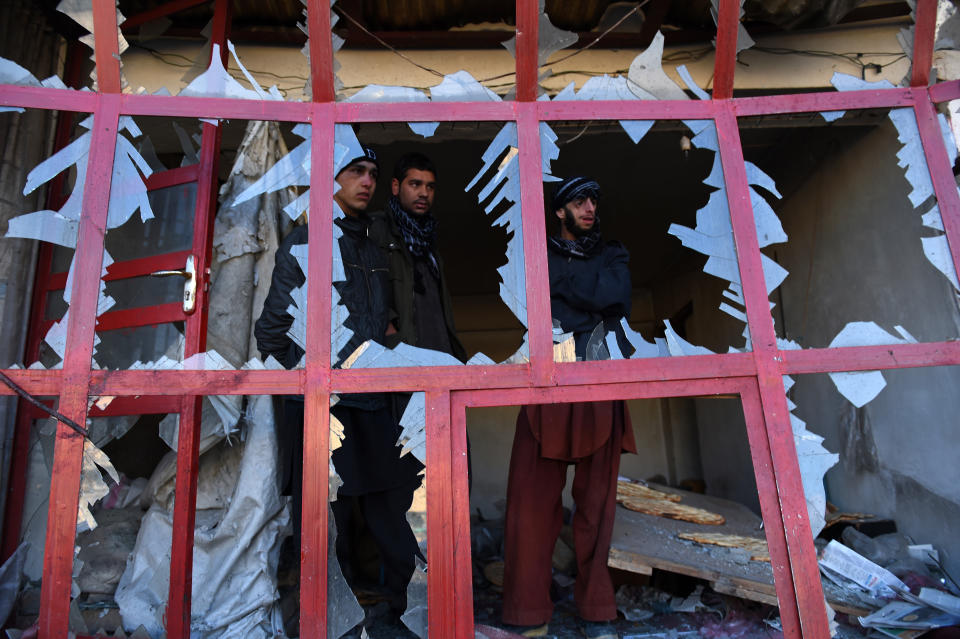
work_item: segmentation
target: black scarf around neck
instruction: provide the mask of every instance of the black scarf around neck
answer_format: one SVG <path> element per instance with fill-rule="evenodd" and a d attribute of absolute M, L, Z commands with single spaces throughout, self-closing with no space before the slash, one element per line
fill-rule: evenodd
<path fill-rule="evenodd" d="M 404 210 L 396 196 L 392 196 L 387 200 L 387 205 L 395 222 L 403 237 L 404 242 L 413 257 L 426 259 L 435 275 L 438 275 L 438 267 L 432 251 L 436 241 L 438 222 L 431 214 L 413 215 Z"/>
<path fill-rule="evenodd" d="M 588 257 L 600 243 L 602 238 L 600 231 L 597 229 L 589 232 L 579 237 L 575 240 L 566 239 L 559 236 L 550 236 L 548 239 L 549 243 L 559 252 L 564 255 L 582 258 Z"/>

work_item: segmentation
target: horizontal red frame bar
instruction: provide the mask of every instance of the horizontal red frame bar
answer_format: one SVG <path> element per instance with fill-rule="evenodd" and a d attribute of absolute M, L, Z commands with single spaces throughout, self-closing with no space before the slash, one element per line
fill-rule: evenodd
<path fill-rule="evenodd" d="M 558 385 L 581 384 L 587 383 L 598 384 L 617 384 L 637 382 L 752 376 L 756 374 L 754 354 L 747 352 L 741 353 L 618 360 L 556 364 L 553 381 Z"/>
<path fill-rule="evenodd" d="M 112 263 L 108 268 L 104 281 L 110 281 L 146 275 L 158 270 L 175 270 L 182 269 L 185 265 L 186 259 L 190 254 L 189 250 Z M 52 273 L 48 279 L 48 286 L 47 291 L 64 290 L 68 272 Z"/>
<path fill-rule="evenodd" d="M 505 121 L 517 119 L 516 102 L 439 102 L 403 103 L 402 116 L 398 117 L 398 103 L 336 103 L 335 120 L 339 122 L 384 122 L 399 121 L 403 122 L 424 121 Z"/>
<path fill-rule="evenodd" d="M 129 115 L 234 119 L 303 122 L 310 122 L 311 103 L 305 102 L 254 100 L 227 98 L 187 97 L 145 95 L 123 95 L 120 113 Z"/>
<path fill-rule="evenodd" d="M 35 397 L 57 397 L 61 391 L 62 369 L 39 370 L 19 369 L 5 369 L 4 373 L 16 384 Z M 0 383 L 0 395 L 15 395 L 14 391 L 9 388 L 4 384 Z"/>
<path fill-rule="evenodd" d="M 103 279 L 107 281 L 112 281 L 147 275 L 159 270 L 179 270 L 184 268 L 187 259 L 191 254 L 190 250 L 181 251 L 113 263 L 107 269 L 107 274 Z"/>
<path fill-rule="evenodd" d="M 115 397 L 102 411 L 95 404 L 91 409 L 89 415 L 93 417 L 120 416 L 156 414 L 179 412 L 183 403 L 182 396 L 162 396 Z"/>
<path fill-rule="evenodd" d="M 128 115 L 196 117 L 303 122 L 310 122 L 311 103 L 299 102 L 141 95 L 123 95 L 121 113 Z M 441 102 L 411 103 L 336 103 L 335 118 L 339 122 L 431 121 L 502 121 L 516 119 L 515 102 L 498 102 L 446 103 Z M 739 116 L 812 112 L 835 110 L 912 106 L 913 102 L 909 89 L 896 88 L 863 91 L 827 92 L 736 98 L 730 100 Z M 700 119 L 713 117 L 715 101 L 690 100 L 686 101 L 629 100 L 625 101 L 581 101 L 537 102 L 538 118 L 544 120 L 634 119 Z M 0 105 L 91 112 L 96 105 L 97 93 L 2 85 Z M 937 102 L 959 97 L 960 89 L 956 81 L 931 86 L 930 95 Z"/>
<path fill-rule="evenodd" d="M 118 395 L 300 394 L 303 382 L 303 370 L 261 371 L 207 371 L 203 370 L 115 371 L 94 370 L 92 374 L 91 396 Z M 581 385 L 588 375 L 593 386 L 682 382 L 696 385 L 697 393 L 706 392 L 702 383 L 753 375 L 749 353 L 639 360 L 625 360 L 557 365 L 553 381 L 559 386 Z M 525 365 L 422 367 L 413 375 L 410 368 L 332 370 L 332 388 L 344 392 L 370 391 L 389 389 L 407 391 L 468 388 L 501 392 L 511 388 L 524 392 L 531 388 L 529 368 Z M 932 343 L 779 351 L 783 374 L 800 374 L 960 365 L 960 341 Z M 5 371 L 16 383 L 37 396 L 54 396 L 60 393 L 61 370 L 17 370 Z M 13 394 L 7 387 L 0 385 L 0 395 Z"/>
<path fill-rule="evenodd" d="M 937 83 L 928 89 L 931 100 L 935 102 L 942 102 L 960 98 L 960 80 Z"/>
<path fill-rule="evenodd" d="M 57 89 L 41 87 L 32 87 L 0 84 L 0 106 L 7 106 L 27 108 L 36 108 L 74 112 L 91 113 L 96 109 L 100 96 L 95 92 L 66 89 Z"/>
<path fill-rule="evenodd" d="M 569 403 L 573 402 L 642 399 L 665 397 L 703 396 L 740 394 L 750 385 L 756 384 L 755 377 L 732 377 L 721 379 L 712 379 L 642 382 L 618 384 L 589 384 L 561 387 L 543 387 L 539 388 L 456 391 L 451 393 L 451 404 L 455 407 L 486 407 L 543 403 Z"/>
<path fill-rule="evenodd" d="M 912 107 L 914 103 L 910 88 L 858 91 L 826 92 L 740 98 L 732 100 L 737 116 L 750 116 L 755 115 L 797 113 L 894 107 Z"/>
<path fill-rule="evenodd" d="M 144 180 L 146 187 L 149 191 L 185 184 L 197 181 L 199 168 L 198 164 L 185 166 L 154 173 Z"/>
<path fill-rule="evenodd" d="M 106 312 L 98 318 L 96 328 L 97 332 L 147 326 L 186 320 L 186 315 L 183 310 L 181 301 L 166 304 Z"/>
<path fill-rule="evenodd" d="M 225 371 L 201 370 L 186 370 L 91 371 L 90 396 L 115 395 L 192 395 L 243 394 L 255 395 L 264 394 L 301 394 L 304 382 L 304 369 L 293 370 L 265 371 L 231 370 Z M 0 387 L 1 392 L 6 387 Z"/>
<path fill-rule="evenodd" d="M 850 347 L 780 351 L 784 375 L 849 371 L 878 370 L 923 367 L 960 365 L 960 340 L 947 342 Z"/>

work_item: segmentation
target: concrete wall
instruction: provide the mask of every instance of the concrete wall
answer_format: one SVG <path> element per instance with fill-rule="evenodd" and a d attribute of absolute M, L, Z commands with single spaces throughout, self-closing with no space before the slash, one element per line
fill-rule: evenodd
<path fill-rule="evenodd" d="M 890 64 L 893 57 L 902 51 L 895 37 L 901 28 L 910 26 L 908 21 L 765 36 L 756 38 L 759 47 L 796 50 L 797 54 L 779 55 L 755 49 L 742 51 L 735 81 L 737 90 L 781 91 L 827 87 L 835 70 L 859 76 L 860 66 L 839 58 L 804 55 L 802 51 L 863 51 L 863 63 L 889 64 L 879 73 L 869 72 L 869 80 L 886 79 L 897 85 L 909 70 L 909 61 L 905 59 Z M 368 84 L 411 86 L 423 89 L 438 84 L 439 78 L 387 50 L 343 49 L 335 55 L 341 67 L 338 73 L 348 96 Z M 123 54 L 124 73 L 133 91 L 143 87 L 152 93 L 164 86 L 175 94 L 185 85 L 182 78 L 186 70 L 181 55 L 192 61 L 202 53 L 200 41 L 164 39 L 149 41 L 146 45 L 170 55 L 162 59 L 143 49 L 132 48 Z M 301 100 L 309 72 L 307 60 L 296 46 L 271 46 L 240 43 L 236 48 L 244 65 L 265 88 L 275 83 L 287 99 Z M 506 93 L 511 84 L 514 61 L 506 49 L 486 50 L 404 51 L 405 55 L 419 64 L 446 74 L 464 69 L 499 93 Z M 592 75 L 625 73 L 639 49 L 590 49 L 552 66 L 553 75 L 543 85 L 553 93 L 573 81 L 578 87 Z M 699 44 L 665 49 L 665 71 L 679 83 L 676 65 L 685 64 L 696 82 L 702 87 L 711 89 L 714 66 L 713 50 L 709 45 Z M 552 55 L 554 61 L 571 52 L 565 50 Z M 239 71 L 231 60 L 231 71 L 239 78 Z M 510 31 L 504 33 L 504 41 L 514 35 Z M 275 69 L 282 69 L 281 78 L 275 74 Z"/>

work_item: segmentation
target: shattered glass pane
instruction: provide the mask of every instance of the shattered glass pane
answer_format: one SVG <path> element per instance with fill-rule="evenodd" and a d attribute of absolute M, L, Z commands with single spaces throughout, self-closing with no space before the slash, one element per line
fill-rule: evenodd
<path fill-rule="evenodd" d="M 278 577 L 290 584 L 290 560 L 280 550 L 290 533 L 290 508 L 281 483 L 283 468 L 278 447 L 272 396 L 235 396 L 237 410 L 231 412 L 217 409 L 215 398 L 205 398 L 199 425 L 201 435 L 193 551 L 192 632 L 207 635 L 231 634 L 262 639 L 282 635 L 286 620 L 280 608 L 283 597 L 296 599 L 296 588 L 278 586 Z M 115 602 L 117 612 L 99 622 L 111 633 L 118 626 L 143 629 L 151 636 L 160 636 L 165 631 L 165 605 L 169 586 L 177 452 L 166 448 L 159 439 L 176 444 L 177 414 L 143 417 L 119 439 L 106 446 L 119 473 L 119 483 L 94 511 L 105 533 L 113 536 L 81 539 L 81 553 L 106 566 L 121 561 L 113 576 L 99 591 L 83 585 L 84 598 L 96 596 Z M 159 450 L 152 458 L 141 452 Z"/>
<path fill-rule="evenodd" d="M 105 248 L 115 261 L 121 261 L 187 250 L 191 249 L 193 242 L 193 219 L 196 202 L 197 187 L 195 182 L 149 191 L 148 198 L 156 217 L 145 222 L 138 217 L 133 217 L 120 227 L 113 229 L 106 235 Z"/>
<path fill-rule="evenodd" d="M 421 336 L 428 335 L 426 326 L 415 325 L 405 308 L 430 302 L 421 298 L 413 281 L 392 284 L 392 293 L 399 315 L 394 328 L 400 331 L 400 344 L 386 336 L 382 345 L 372 341 L 362 345 L 353 333 L 347 308 L 340 300 L 342 282 L 346 282 L 350 267 L 341 255 L 343 231 L 350 223 L 338 206 L 334 209 L 339 220 L 335 226 L 334 263 L 333 351 L 334 363 L 342 362 L 344 367 L 368 367 L 492 363 L 496 360 L 523 361 L 528 356 L 522 332 L 516 330 L 526 322 L 526 287 L 524 279 L 516 128 L 515 124 L 479 124 L 472 134 L 456 133 L 463 125 L 446 125 L 437 140 L 441 143 L 424 149 L 437 169 L 437 195 L 430 215 L 438 221 L 437 242 L 430 251 L 439 269 L 422 264 L 432 287 L 449 288 L 453 305 L 442 302 L 438 317 L 448 337 L 434 343 Z M 371 213 L 379 242 L 386 250 L 392 278 L 420 277 L 419 262 L 404 241 L 393 206 L 401 207 L 400 200 L 375 195 L 368 212 L 385 208 L 385 213 Z M 358 130 L 365 142 L 374 145 L 382 175 L 392 173 L 392 166 L 411 149 L 412 136 L 394 137 L 401 134 L 396 125 L 371 125 Z M 353 130 L 346 127 L 337 130 L 337 146 L 352 150 L 338 156 L 345 164 L 361 145 Z M 498 249 L 506 252 L 506 264 L 496 256 Z M 500 304 L 490 295 L 499 289 Z M 376 192 L 390 197 L 389 187 Z M 415 271 L 404 276 L 408 267 Z"/>
<path fill-rule="evenodd" d="M 628 276 L 631 287 L 630 299 L 622 301 L 627 314 L 602 318 L 604 322 L 586 327 L 565 327 L 563 318 L 554 318 L 555 360 L 564 361 L 696 355 L 750 349 L 740 278 L 715 128 L 711 121 L 661 122 L 581 122 L 541 124 L 541 138 L 544 172 L 545 198 L 549 210 L 559 180 L 581 175 L 599 178 L 600 196 L 597 206 L 603 241 L 621 241 L 629 255 Z M 555 99 L 621 99 L 622 93 L 636 100 L 626 78 L 592 78 L 577 92 L 571 86 Z M 781 235 L 777 221 L 760 210 L 757 216 L 758 233 L 770 243 Z M 775 189 L 770 178 L 751 165 L 747 170 L 753 183 Z M 556 211 L 549 211 L 548 234 L 559 235 L 564 227 Z M 588 261 L 570 259 L 571 268 L 588 268 Z M 644 163 L 645 172 L 627 172 L 633 163 Z M 710 278 L 692 275 L 699 264 Z M 548 263 L 563 252 L 550 247 Z M 616 281 L 613 270 L 604 272 L 605 281 Z M 600 322 L 601 316 L 594 312 L 592 322 Z M 613 256 L 609 245 L 601 254 Z M 697 255 L 707 256 L 705 265 Z M 589 167 L 582 159 L 592 158 Z M 639 132 L 631 128 L 643 125 Z"/>
<path fill-rule="evenodd" d="M 402 613 L 402 622 L 419 637 L 426 638 L 426 486 L 423 480 L 425 457 L 425 415 L 423 394 L 350 394 L 332 395 L 330 418 L 330 538 L 328 550 L 328 618 L 334 621 L 328 636 L 339 637 L 361 624 L 371 636 L 377 636 L 391 620 L 371 603 L 359 604 L 354 594 L 376 583 L 391 611 Z M 374 550 L 378 561 L 368 560 Z"/>
<path fill-rule="evenodd" d="M 829 122 L 817 114 L 778 119 L 770 116 L 740 120 L 746 159 L 754 161 L 777 181 L 752 194 L 754 207 L 772 221 L 779 218 L 780 230 L 765 243 L 779 245 L 765 251 L 764 267 L 766 278 L 783 281 L 773 298 L 780 308 L 773 313 L 779 338 L 794 348 L 884 345 L 949 340 L 959 335 L 958 287 L 914 114 L 911 109 L 876 109 L 835 114 Z M 882 391 L 887 373 L 865 371 L 836 373 L 829 375 L 839 391 L 856 407 L 863 407 Z M 878 84 L 837 73 L 833 82 L 840 91 L 877 88 Z M 939 121 L 949 155 L 955 160 L 957 149 L 945 117 Z M 798 154 L 772 151 L 792 147 L 804 149 Z"/>
<path fill-rule="evenodd" d="M 448 29 L 434 17 L 435 7 L 414 15 L 409 12 L 390 12 L 382 16 L 380 27 L 402 31 L 412 29 L 423 33 L 427 41 L 434 35 L 439 37 L 462 36 L 466 49 L 475 49 L 456 56 L 424 50 L 403 52 L 403 46 L 395 47 L 367 29 L 363 24 L 364 15 L 354 15 L 355 8 L 339 2 L 331 13 L 332 41 L 334 53 L 334 86 L 338 100 L 389 102 L 422 101 L 427 91 L 433 101 L 475 101 L 498 100 L 511 95 L 514 89 L 514 66 L 512 58 L 504 51 L 482 51 L 486 46 L 472 46 L 468 43 L 478 38 L 484 42 L 499 38 L 511 53 L 515 28 L 505 22 L 496 23 L 468 24 Z M 335 32 L 344 27 L 361 39 L 369 38 L 375 50 L 351 48 L 343 49 L 344 40 Z M 429 136 L 433 123 L 410 124 L 418 135 Z M 541 21 L 541 42 L 552 27 Z M 310 37 L 304 9 L 304 20 L 297 26 Z M 563 47 L 566 41 L 559 30 L 553 29 L 559 39 L 556 44 Z M 309 56 L 309 43 L 302 50 L 303 56 Z M 397 87 L 398 78 L 404 83 Z M 309 94 L 309 85 L 304 92 Z"/>
<path fill-rule="evenodd" d="M 960 496 L 950 473 L 929 472 L 931 468 L 948 467 L 959 446 L 951 435 L 958 403 L 954 389 L 960 377 L 960 366 L 889 370 L 883 371 L 884 386 L 869 404 L 857 407 L 830 373 L 798 375 L 787 396 L 796 403 L 794 430 L 806 420 L 810 430 L 825 438 L 837 452 L 825 464 L 817 458 L 816 450 L 805 460 L 801 457 L 801 474 L 810 465 L 821 468 L 836 464 L 825 476 L 825 489 L 837 512 L 827 516 L 828 526 L 840 513 L 870 513 L 893 521 L 898 532 L 938 548 L 942 557 L 957 547 L 957 539 L 944 528 L 928 525 L 933 520 L 952 528 L 960 519 L 955 506 Z M 861 325 L 851 337 L 861 340 L 880 329 Z M 910 500 L 891 499 L 891 495 L 901 494 L 909 485 Z M 953 571 L 957 559 L 947 559 L 947 570 Z M 809 502 L 811 496 L 805 480 L 804 484 Z"/>

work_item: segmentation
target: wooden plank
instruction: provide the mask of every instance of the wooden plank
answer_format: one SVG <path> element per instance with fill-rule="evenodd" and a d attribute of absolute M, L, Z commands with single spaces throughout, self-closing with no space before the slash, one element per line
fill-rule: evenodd
<path fill-rule="evenodd" d="M 706 526 L 633 512 L 618 506 L 616 510 L 616 521 L 607 566 L 643 575 L 651 575 L 653 569 L 665 571 L 705 580 L 718 592 L 778 606 L 778 602 L 771 564 L 761 561 L 742 561 L 735 550 L 683 541 L 676 536 L 682 532 L 717 532 L 754 537 L 764 534 L 760 530 L 761 518 L 741 504 L 728 500 L 660 486 L 652 485 L 656 489 L 682 496 L 682 503 L 722 513 L 728 522 L 722 526 Z M 854 599 L 826 581 L 823 586 L 828 603 L 837 611 L 849 614 L 861 614 L 865 612 Z"/>
<path fill-rule="evenodd" d="M 651 576 L 653 571 L 652 567 L 638 560 L 637 555 L 615 548 L 611 548 L 608 557 L 608 566 L 614 568 L 630 572 L 637 574 Z"/>
<path fill-rule="evenodd" d="M 776 595 L 768 592 L 761 592 L 749 589 L 724 579 L 712 581 L 710 585 L 713 590 L 719 593 L 726 594 L 753 601 L 757 601 L 763 603 L 774 606 L 778 606 Z"/>

